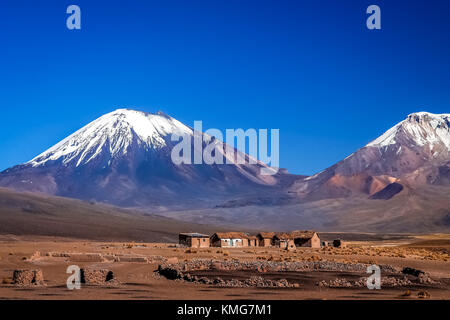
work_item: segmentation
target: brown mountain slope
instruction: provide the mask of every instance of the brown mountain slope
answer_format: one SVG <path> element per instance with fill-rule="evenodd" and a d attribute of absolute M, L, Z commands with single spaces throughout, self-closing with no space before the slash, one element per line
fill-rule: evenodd
<path fill-rule="evenodd" d="M 98 240 L 123 241 L 172 242 L 177 241 L 179 232 L 185 232 L 192 231 L 209 233 L 218 229 L 210 226 L 199 224 L 178 221 L 160 216 L 133 211 L 100 204 L 91 203 L 77 200 L 30 193 L 21 193 L 0 187 L 0 234 L 29 235 L 55 236 Z"/>
<path fill-rule="evenodd" d="M 394 182 L 400 184 L 406 183 L 410 188 L 419 189 L 426 185 L 449 185 L 450 135 L 450 114 L 444 114 L 438 115 L 425 112 L 412 113 L 404 120 L 388 130 L 381 136 L 341 161 L 319 173 L 305 179 L 300 179 L 290 188 L 290 192 L 305 200 L 314 200 L 355 196 L 372 196 Z"/>

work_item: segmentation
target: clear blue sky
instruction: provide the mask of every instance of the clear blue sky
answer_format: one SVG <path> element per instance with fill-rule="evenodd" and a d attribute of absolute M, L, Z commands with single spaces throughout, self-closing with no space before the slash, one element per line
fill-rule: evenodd
<path fill-rule="evenodd" d="M 279 128 L 281 144 L 280 157 L 281 166 L 294 173 L 313 174 L 335 163 L 376 137 L 412 112 L 424 110 L 437 113 L 450 112 L 450 0 L 424 1 L 350 1 L 346 0 L 276 1 L 215 0 L 155 1 L 132 0 L 116 1 L 83 0 L 31 1 L 3 0 L 0 5 L 0 104 L 1 108 L 0 145 L 0 170 L 27 161 L 79 128 L 103 114 L 120 107 L 131 107 L 150 112 L 161 110 L 191 126 L 194 120 L 203 120 L 204 128 Z M 66 28 L 66 7 L 71 4 L 80 5 L 82 12 L 82 30 L 72 32 Z M 365 26 L 367 5 L 378 4 L 382 12 L 382 30 L 370 31 Z"/>

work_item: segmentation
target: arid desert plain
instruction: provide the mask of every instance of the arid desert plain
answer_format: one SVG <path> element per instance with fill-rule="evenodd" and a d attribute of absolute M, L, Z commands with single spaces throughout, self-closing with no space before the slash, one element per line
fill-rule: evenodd
<path fill-rule="evenodd" d="M 278 248 L 254 247 L 228 249 L 211 247 L 199 249 L 183 248 L 174 243 L 107 242 L 50 237 L 0 235 L 0 299 L 184 299 L 188 300 L 205 299 L 427 299 L 450 299 L 450 234 L 416 235 L 333 234 L 324 232 L 322 239 L 342 238 L 348 239 L 346 248 L 299 248 L 289 251 Z M 368 266 L 374 264 L 381 268 L 381 289 L 368 290 L 366 283 Z M 66 280 L 72 275 L 66 272 L 70 265 L 78 266 L 84 274 L 80 289 L 68 290 Z M 30 284 L 13 281 L 14 271 L 39 272 L 39 277 Z"/>

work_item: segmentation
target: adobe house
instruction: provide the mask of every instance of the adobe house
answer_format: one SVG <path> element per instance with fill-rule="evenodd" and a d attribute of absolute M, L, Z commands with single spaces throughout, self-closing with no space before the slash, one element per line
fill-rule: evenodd
<path fill-rule="evenodd" d="M 210 242 L 212 247 L 241 247 L 248 246 L 248 242 L 246 238 L 247 237 L 245 234 L 237 232 L 221 232 L 217 233 L 214 233 L 210 238 Z"/>
<path fill-rule="evenodd" d="M 276 233 L 273 238 L 273 241 L 274 245 L 283 249 L 295 249 L 296 246 L 294 240 L 293 235 L 289 233 Z"/>
<path fill-rule="evenodd" d="M 269 247 L 273 245 L 273 239 L 275 235 L 275 233 L 273 232 L 262 232 L 258 233 L 257 236 L 256 236 L 258 240 L 258 246 L 263 247 Z"/>
<path fill-rule="evenodd" d="M 294 231 L 289 234 L 291 235 L 296 247 L 303 247 L 320 248 L 321 246 L 321 241 L 317 232 L 311 231 Z"/>
<path fill-rule="evenodd" d="M 179 236 L 179 244 L 189 247 L 198 248 L 210 247 L 210 239 L 209 235 L 202 234 L 198 233 L 180 233 Z"/>
<path fill-rule="evenodd" d="M 321 244 L 320 239 L 317 233 L 313 231 L 294 231 L 289 233 L 276 233 L 273 239 L 274 245 L 281 248 L 292 249 L 296 247 L 303 247 L 320 248 Z"/>
<path fill-rule="evenodd" d="M 245 234 L 244 241 L 245 246 L 254 247 L 258 246 L 258 238 L 256 236 L 252 236 L 252 235 Z"/>

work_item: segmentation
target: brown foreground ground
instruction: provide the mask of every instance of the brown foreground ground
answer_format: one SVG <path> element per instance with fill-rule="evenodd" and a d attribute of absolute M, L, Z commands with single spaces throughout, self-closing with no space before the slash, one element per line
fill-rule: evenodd
<path fill-rule="evenodd" d="M 179 248 L 172 244 L 83 241 L 52 237 L 0 236 L 0 299 L 206 299 L 420 299 L 420 296 L 433 299 L 450 299 L 450 235 L 436 235 L 399 237 L 392 239 L 367 235 L 366 240 L 348 235 L 348 239 L 353 239 L 347 248 L 298 249 L 290 252 L 274 248 L 257 248 L 225 249 L 219 248 L 191 249 Z M 190 274 L 211 279 L 219 277 L 225 280 L 247 280 L 251 275 L 273 280 L 286 279 L 293 287 L 223 287 L 216 284 L 175 280 L 170 280 L 156 272 L 160 264 L 194 262 L 200 260 L 212 260 L 226 263 L 251 261 L 281 263 L 310 262 L 338 262 L 348 264 L 357 263 L 387 265 L 399 270 L 408 267 L 419 269 L 429 274 L 433 281 L 429 283 L 420 283 L 408 276 L 413 282 L 406 285 L 386 286 L 379 290 L 370 290 L 365 287 L 333 287 L 318 285 L 323 281 L 329 283 L 339 279 L 354 281 L 369 276 L 364 272 L 351 272 L 322 270 L 298 272 L 203 270 L 194 271 Z M 83 285 L 80 290 L 67 290 L 66 283 L 68 276 L 66 270 L 69 265 L 77 265 L 81 268 L 94 268 L 112 270 L 117 283 L 98 285 Z M 12 283 L 13 272 L 18 269 L 42 269 L 46 285 L 19 286 Z M 404 278 L 400 271 L 391 278 Z"/>

